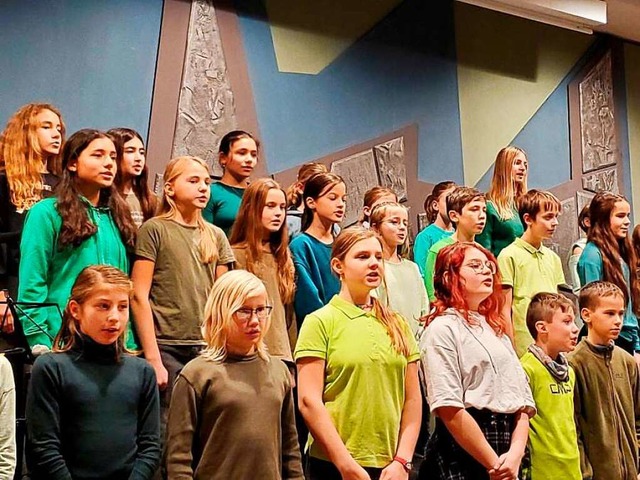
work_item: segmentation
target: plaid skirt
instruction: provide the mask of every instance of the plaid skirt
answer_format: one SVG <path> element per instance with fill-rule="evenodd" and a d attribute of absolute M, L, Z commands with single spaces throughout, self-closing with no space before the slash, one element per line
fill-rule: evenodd
<path fill-rule="evenodd" d="M 418 480 L 489 480 L 489 475 L 486 469 L 470 455 L 456 442 L 440 419 L 436 419 L 436 428 L 428 443 L 424 459 L 419 472 Z M 499 456 L 508 451 L 511 444 L 511 438 L 516 418 L 515 414 L 500 414 L 491 412 L 487 410 L 467 409 L 468 413 L 475 419 L 489 444 Z M 521 463 L 519 480 L 530 480 L 530 457 L 527 449 Z"/>

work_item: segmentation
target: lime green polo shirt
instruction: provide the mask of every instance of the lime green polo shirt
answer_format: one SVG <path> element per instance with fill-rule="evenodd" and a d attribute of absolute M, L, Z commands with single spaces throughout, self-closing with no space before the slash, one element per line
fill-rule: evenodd
<path fill-rule="evenodd" d="M 349 452 L 358 464 L 364 467 L 383 468 L 391 462 L 396 451 L 399 435 L 401 416 L 405 401 L 405 377 L 408 363 L 418 361 L 420 357 L 419 350 L 406 322 L 401 321 L 410 343 L 410 355 L 406 357 L 395 352 L 385 327 L 371 314 L 335 295 L 327 305 L 308 315 L 302 325 L 294 355 L 296 360 L 312 356 L 326 361 L 323 401 L 337 431 Z M 315 458 L 329 460 L 310 435 L 307 447 L 309 454 Z"/>
<path fill-rule="evenodd" d="M 560 257 L 547 247 L 543 245 L 538 249 L 520 238 L 516 238 L 513 243 L 503 249 L 498 258 L 498 264 L 502 279 L 502 284 L 511 287 L 513 296 L 512 305 L 512 319 L 515 333 L 516 351 L 519 357 L 523 355 L 533 340 L 526 326 L 526 314 L 530 301 L 534 295 L 541 292 L 556 293 L 558 285 L 565 283 L 565 278 Z"/>
<path fill-rule="evenodd" d="M 574 370 L 570 368 L 568 382 L 558 382 L 543 365 L 532 353 L 526 352 L 520 360 L 528 378 L 538 413 L 530 419 L 529 440 L 529 446 L 531 457 L 531 478 L 537 480 L 581 480 L 580 459 L 576 427 L 574 419 L 574 388 L 576 379 Z"/>

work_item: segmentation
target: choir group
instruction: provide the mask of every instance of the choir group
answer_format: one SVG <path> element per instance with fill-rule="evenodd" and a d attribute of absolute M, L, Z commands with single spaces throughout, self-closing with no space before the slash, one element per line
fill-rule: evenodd
<path fill-rule="evenodd" d="M 250 179 L 261 154 L 259 141 L 240 129 L 225 134 L 218 149 L 223 178 L 213 183 L 207 162 L 192 156 L 175 157 L 166 166 L 159 198 L 149 189 L 143 137 L 132 129 L 80 130 L 67 137 L 62 114 L 51 104 L 28 104 L 13 114 L 0 138 L 0 314 L 3 348 L 9 352 L 24 343 L 36 360 L 24 372 L 9 354 L 0 356 L 0 479 L 11 479 L 24 460 L 30 478 L 62 480 L 118 479 L 421 480 L 638 480 L 640 329 L 639 228 L 630 233 L 630 204 L 620 195 L 600 191 L 579 215 L 586 236 L 572 245 L 565 278 L 562 259 L 544 243 L 554 235 L 563 209 L 552 193 L 527 187 L 528 161 L 525 151 L 509 145 L 498 153 L 489 192 L 442 181 L 423 202 L 429 224 L 411 241 L 408 211 L 392 190 L 378 185 L 360 199 L 349 197 L 344 180 L 317 162 L 301 166 L 297 179 L 286 191 L 272 178 Z M 343 226 L 346 202 L 363 202 L 362 216 L 356 226 Z M 16 413 L 25 408 L 26 435 L 16 434 Z M 26 401 L 13 381 L 29 376 Z"/>

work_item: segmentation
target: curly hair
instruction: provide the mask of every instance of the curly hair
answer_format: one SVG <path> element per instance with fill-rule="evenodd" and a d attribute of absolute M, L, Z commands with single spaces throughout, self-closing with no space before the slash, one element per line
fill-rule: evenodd
<path fill-rule="evenodd" d="M 6 172 L 10 193 L 11 201 L 18 210 L 26 210 L 41 199 L 43 187 L 42 171 L 43 163 L 46 163 L 48 171 L 56 175 L 60 175 L 60 155 L 45 155 L 40 146 L 37 135 L 38 123 L 36 117 L 44 110 L 49 110 L 58 116 L 60 123 L 61 145 L 64 144 L 65 134 L 65 126 L 61 115 L 57 108 L 49 104 L 43 103 L 30 103 L 20 108 L 9 120 L 0 137 L 0 155 L 1 163 L 0 168 Z"/>

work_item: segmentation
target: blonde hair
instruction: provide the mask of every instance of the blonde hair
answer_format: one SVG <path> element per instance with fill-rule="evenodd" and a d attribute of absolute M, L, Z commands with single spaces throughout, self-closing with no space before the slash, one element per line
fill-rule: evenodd
<path fill-rule="evenodd" d="M 62 326 L 53 343 L 53 352 L 65 352 L 73 348 L 80 330 L 78 319 L 70 313 L 69 304 L 72 300 L 81 305 L 89 300 L 96 290 L 102 287 L 109 287 L 126 292 L 130 300 L 133 293 L 133 285 L 126 273 L 114 267 L 107 265 L 93 265 L 83 269 L 74 282 L 68 302 L 63 314 Z M 126 327 L 116 342 L 116 351 L 118 355 L 124 352 L 137 355 L 137 352 L 126 349 L 126 337 L 127 331 Z"/>
<path fill-rule="evenodd" d="M 49 110 L 58 116 L 61 126 L 61 148 L 65 138 L 65 127 L 61 114 L 54 106 L 44 103 L 31 103 L 20 108 L 9 120 L 0 138 L 0 156 L 8 181 L 11 201 L 18 210 L 26 210 L 41 199 L 43 187 L 42 170 L 44 160 L 50 173 L 60 175 L 60 154 L 46 156 L 40 146 L 37 135 L 38 124 L 36 120 L 37 115 L 44 110 Z"/>
<path fill-rule="evenodd" d="M 408 356 L 410 352 L 408 325 L 405 320 L 375 298 L 372 297 L 373 307 L 373 311 L 377 320 L 383 325 L 389 336 L 392 344 L 397 353 L 404 356 Z M 334 241 L 331 256 L 331 260 L 336 259 L 343 262 L 347 254 L 358 242 L 372 238 L 378 239 L 382 247 L 382 241 L 377 233 L 361 226 L 352 226 L 341 231 L 341 232 Z"/>
<path fill-rule="evenodd" d="M 163 195 L 159 211 L 158 218 L 174 219 L 177 214 L 177 209 L 174 197 L 167 195 L 166 188 L 174 183 L 178 177 L 184 173 L 185 167 L 190 161 L 198 164 L 203 167 L 208 174 L 210 174 L 209 168 L 205 161 L 199 158 L 191 156 L 183 156 L 172 159 L 167 165 L 164 174 L 164 182 L 165 191 Z M 204 264 L 212 264 L 216 262 L 218 257 L 218 249 L 217 242 L 212 229 L 203 218 L 200 209 L 196 214 L 197 227 L 200 234 L 199 248 L 201 259 Z"/>
<path fill-rule="evenodd" d="M 369 217 L 370 226 L 379 234 L 384 242 L 384 240 L 380 232 L 380 226 L 389 214 L 389 210 L 396 208 L 405 211 L 407 214 L 407 219 L 408 221 L 408 209 L 404 206 L 396 202 L 384 202 L 376 205 L 372 210 Z M 398 254 L 405 259 L 408 252 L 407 246 L 409 235 L 409 224 L 407 223 L 407 235 L 403 244 L 397 246 Z"/>
<path fill-rule="evenodd" d="M 223 275 L 215 282 L 207 300 L 204 310 L 204 319 L 201 329 L 205 341 L 207 345 L 201 353 L 204 357 L 217 363 L 223 362 L 227 357 L 228 353 L 227 348 L 228 333 L 231 325 L 234 320 L 233 315 L 241 308 L 248 297 L 263 293 L 267 297 L 266 288 L 260 279 L 253 274 L 245 270 L 233 270 Z M 270 317 L 265 323 L 261 337 L 256 346 L 257 352 L 265 361 L 269 359 L 266 346 L 263 340 L 270 325 Z"/>
<path fill-rule="evenodd" d="M 263 257 L 262 243 L 265 229 L 262 223 L 262 216 L 269 191 L 275 189 L 284 192 L 277 182 L 269 178 L 261 178 L 251 183 L 244 193 L 240 208 L 229 239 L 231 246 L 246 245 L 247 259 L 246 269 L 252 273 L 257 273 L 254 269 Z M 282 225 L 278 231 L 270 233 L 268 241 L 270 250 L 274 257 L 277 266 L 278 288 L 283 304 L 290 304 L 293 300 L 295 288 L 295 270 L 289 247 L 286 219 L 285 215 Z"/>
<path fill-rule="evenodd" d="M 313 162 L 304 164 L 303 164 L 298 171 L 297 177 L 296 181 L 289 186 L 286 191 L 287 208 L 298 208 L 302 202 L 303 198 L 302 193 L 298 191 L 298 184 L 301 184 L 303 190 L 304 190 L 304 186 L 309 178 L 319 173 L 328 173 L 328 168 L 324 164 Z"/>
<path fill-rule="evenodd" d="M 516 157 L 520 154 L 526 156 L 525 151 L 520 148 L 513 146 L 508 146 L 501 149 L 498 153 L 495 162 L 493 175 L 490 188 L 487 194 L 487 199 L 493 202 L 499 217 L 503 220 L 507 220 L 513 218 L 517 209 L 517 199 L 527 191 L 527 177 L 520 183 L 514 182 L 512 174 L 513 165 Z"/>

